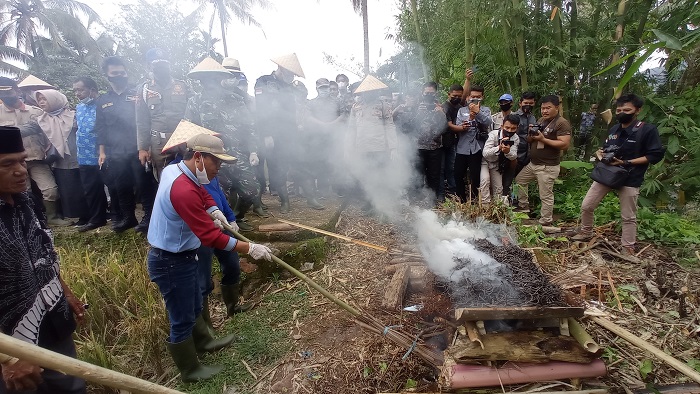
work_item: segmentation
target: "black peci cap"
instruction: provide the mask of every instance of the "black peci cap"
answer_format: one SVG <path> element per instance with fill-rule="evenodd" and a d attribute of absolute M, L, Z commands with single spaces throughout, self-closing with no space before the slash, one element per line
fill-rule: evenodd
<path fill-rule="evenodd" d="M 20 153 L 25 151 L 23 144 L 21 133 L 19 128 L 10 126 L 0 126 L 0 141 L 2 141 L 0 144 L 0 154 L 5 154 Z"/>

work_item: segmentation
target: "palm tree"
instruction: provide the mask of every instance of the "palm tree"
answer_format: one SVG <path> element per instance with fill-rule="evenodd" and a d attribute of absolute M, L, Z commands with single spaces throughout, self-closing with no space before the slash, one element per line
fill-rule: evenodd
<path fill-rule="evenodd" d="M 193 13 L 201 13 L 208 5 L 213 5 L 213 12 L 210 24 L 209 34 L 211 37 L 211 32 L 214 20 L 217 16 L 221 27 L 222 42 L 224 49 L 224 56 L 228 57 L 228 52 L 226 34 L 226 26 L 231 23 L 233 16 L 240 21 L 256 27 L 261 28 L 261 24 L 256 20 L 252 14 L 252 9 L 255 5 L 267 10 L 271 5 L 270 0 L 196 0 L 200 3 L 200 7 Z"/>
<path fill-rule="evenodd" d="M 365 75 L 368 75 L 370 71 L 369 52 L 368 14 L 367 5 L 367 0 L 351 0 L 354 10 L 362 15 L 363 21 L 364 47 L 364 66 L 363 71 Z"/>
<path fill-rule="evenodd" d="M 101 21 L 98 15 L 90 6 L 75 0 L 0 0 L 0 45 L 12 46 L 21 52 L 36 58 L 43 33 L 45 33 L 52 44 L 59 47 L 67 48 L 74 44 L 97 51 L 97 46 L 79 17 L 87 17 L 87 24 Z"/>

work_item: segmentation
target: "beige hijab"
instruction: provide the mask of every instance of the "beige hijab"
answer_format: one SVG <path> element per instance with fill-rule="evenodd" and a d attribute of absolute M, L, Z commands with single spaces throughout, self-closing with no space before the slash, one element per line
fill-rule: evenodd
<path fill-rule="evenodd" d="M 72 154 L 67 141 L 73 127 L 74 121 L 74 111 L 69 109 L 67 97 L 63 94 L 56 90 L 39 90 L 34 93 L 34 97 L 38 104 L 38 95 L 41 94 L 47 99 L 48 106 L 45 112 L 36 119 L 38 123 L 52 144 L 58 151 L 62 157 Z"/>

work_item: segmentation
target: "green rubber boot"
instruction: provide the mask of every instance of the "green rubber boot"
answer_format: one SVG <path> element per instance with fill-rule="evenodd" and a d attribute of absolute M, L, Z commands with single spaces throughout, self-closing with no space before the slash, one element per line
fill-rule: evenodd
<path fill-rule="evenodd" d="M 177 367 L 180 372 L 182 381 L 188 383 L 209 379 L 221 371 L 224 367 L 216 365 L 202 365 L 198 359 L 193 336 L 190 336 L 184 341 L 177 343 L 167 343 L 167 348 Z"/>
<path fill-rule="evenodd" d="M 209 332 L 212 337 L 215 335 L 215 330 L 212 323 L 210 313 L 209 305 L 208 300 L 209 296 L 207 296 L 203 298 L 203 307 L 201 315 L 203 320 L 204 320 L 207 325 Z"/>
<path fill-rule="evenodd" d="M 233 285 L 221 285 L 222 298 L 226 306 L 228 316 L 232 316 L 235 314 L 245 312 L 252 309 L 253 305 L 249 303 L 240 304 L 239 291 L 239 287 L 238 283 Z"/>
<path fill-rule="evenodd" d="M 236 339 L 234 334 L 229 335 L 219 339 L 215 339 L 209 332 L 209 328 L 201 315 L 195 321 L 193 333 L 194 344 L 197 352 L 214 352 L 228 346 Z"/>

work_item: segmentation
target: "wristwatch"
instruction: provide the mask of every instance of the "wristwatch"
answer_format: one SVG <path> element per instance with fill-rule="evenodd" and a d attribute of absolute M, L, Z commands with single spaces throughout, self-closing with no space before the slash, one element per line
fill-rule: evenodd
<path fill-rule="evenodd" d="M 631 166 L 632 164 L 630 160 L 624 160 L 623 163 L 624 166 Z"/>

